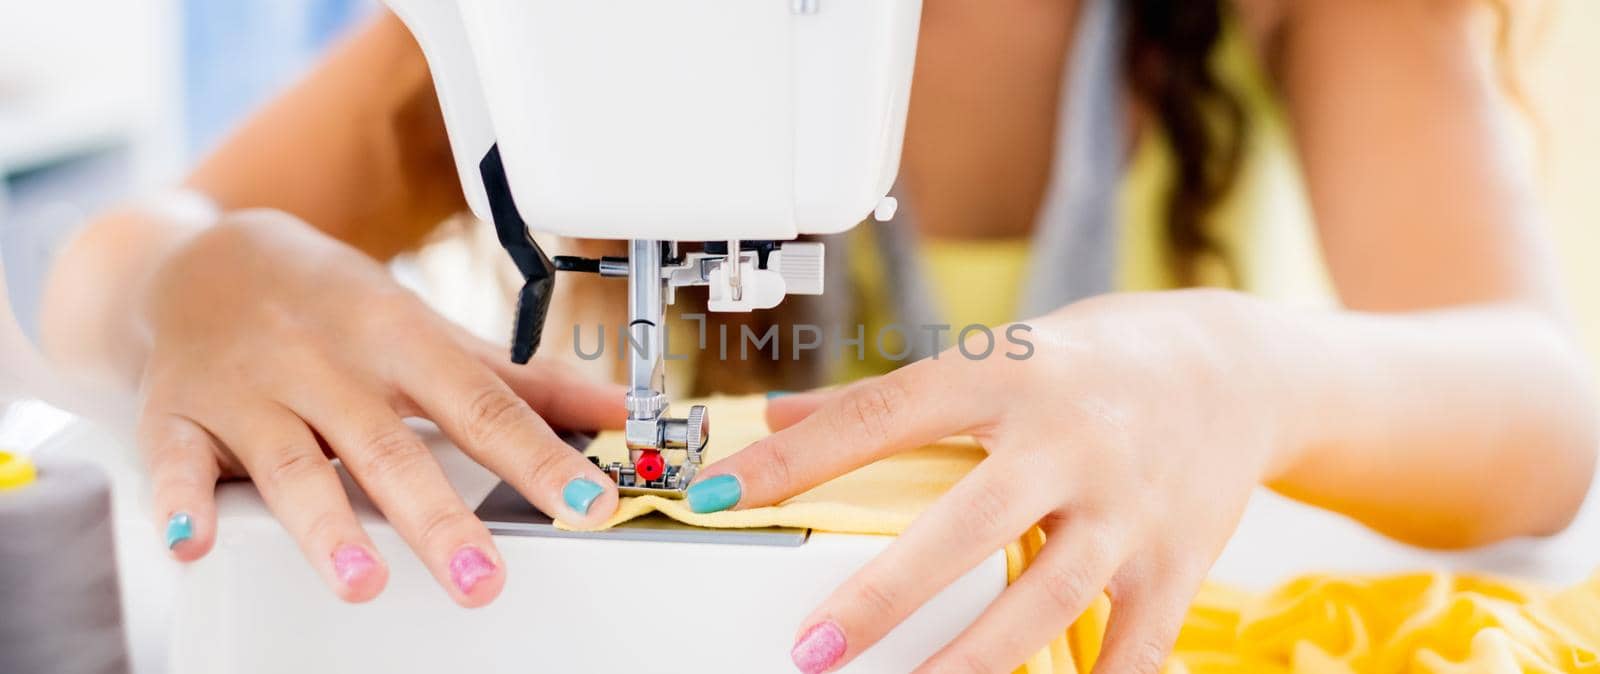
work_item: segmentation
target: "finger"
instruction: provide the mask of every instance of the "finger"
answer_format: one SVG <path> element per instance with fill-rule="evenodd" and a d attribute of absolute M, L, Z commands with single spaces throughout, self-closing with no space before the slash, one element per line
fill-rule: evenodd
<path fill-rule="evenodd" d="M 853 469 L 892 454 L 934 442 L 955 433 L 967 431 L 992 415 L 991 396 L 974 396 L 971 388 L 978 379 L 967 366 L 948 360 L 923 360 L 884 376 L 855 384 L 830 398 L 808 417 L 759 441 L 708 468 L 688 494 L 695 511 L 707 512 L 735 505 L 740 509 L 774 504 Z M 723 498 L 727 480 L 709 481 L 725 474 L 737 480 L 737 498 Z M 716 489 L 718 498 L 705 500 L 713 507 L 703 508 L 697 492 Z"/>
<path fill-rule="evenodd" d="M 1017 475 L 1031 475 L 1019 461 L 995 457 L 986 460 L 916 520 L 896 541 L 837 589 L 807 620 L 792 654 L 801 671 L 822 671 L 847 662 L 875 643 L 930 598 L 996 550 L 1020 536 L 1050 508 L 1048 490 L 1016 484 Z"/>
<path fill-rule="evenodd" d="M 417 346 L 410 355 L 413 366 L 398 374 L 396 384 L 472 458 L 502 477 L 540 510 L 576 528 L 593 528 L 606 522 L 619 503 L 615 483 L 579 452 L 558 437 L 540 417 L 495 374 L 464 351 L 438 344 Z"/>
<path fill-rule="evenodd" d="M 458 336 L 478 359 L 502 379 L 544 419 L 556 427 L 574 430 L 605 430 L 621 428 L 626 416 L 624 401 L 626 386 L 584 376 L 567 363 L 538 357 L 526 364 L 516 364 L 508 358 L 506 350 L 453 326 Z"/>
<path fill-rule="evenodd" d="M 768 398 L 766 418 L 769 429 L 776 431 L 788 428 L 813 413 L 831 398 L 840 394 L 844 389 L 825 390 L 802 392 Z"/>
<path fill-rule="evenodd" d="M 535 361 L 519 366 L 506 358 L 502 353 L 482 360 L 547 422 L 557 427 L 574 430 L 612 430 L 621 428 L 627 415 L 624 401 L 626 389 L 623 385 L 597 381 L 581 376 L 568 365 L 554 361 Z"/>
<path fill-rule="evenodd" d="M 228 405 L 225 413 L 201 416 L 204 422 L 239 459 L 257 487 L 269 509 L 300 546 L 307 559 L 334 591 L 346 601 L 361 602 L 376 597 L 387 581 L 387 569 L 351 509 L 343 484 L 304 421 L 284 407 L 264 401 L 253 404 Z"/>
<path fill-rule="evenodd" d="M 1160 671 L 1176 641 L 1189 605 L 1192 601 L 1204 576 L 1204 569 L 1185 569 L 1181 567 L 1170 567 L 1142 573 L 1119 572 L 1111 587 L 1112 605 L 1099 658 L 1094 667 L 1095 674 L 1154 674 Z"/>
<path fill-rule="evenodd" d="M 1045 546 L 1027 570 L 996 599 L 974 623 L 922 665 L 918 672 L 954 671 L 991 672 L 1010 672 L 1064 631 L 1075 620 L 1100 596 L 1116 569 L 1117 554 L 1113 543 L 1115 535 L 1105 526 L 1084 522 L 1065 526 L 1051 532 Z"/>
<path fill-rule="evenodd" d="M 504 584 L 504 563 L 485 525 L 473 515 L 450 484 L 425 444 L 407 427 L 399 415 L 380 398 L 330 377 L 296 387 L 286 395 L 292 410 L 316 429 L 388 520 L 458 604 L 467 607 L 482 606 L 495 599 Z"/>
<path fill-rule="evenodd" d="M 197 560 L 209 552 L 215 540 L 216 523 L 215 486 L 220 474 L 219 453 L 214 440 L 209 433 L 189 419 L 163 411 L 154 411 L 141 418 L 138 436 L 149 469 L 157 524 L 163 533 L 164 542 L 173 556 L 184 562 Z"/>

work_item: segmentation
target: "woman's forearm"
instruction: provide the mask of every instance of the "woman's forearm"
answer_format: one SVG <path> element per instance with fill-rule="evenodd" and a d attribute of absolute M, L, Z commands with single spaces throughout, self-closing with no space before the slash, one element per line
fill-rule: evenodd
<path fill-rule="evenodd" d="M 38 346 L 64 375 L 125 388 L 137 380 L 148 344 L 136 319 L 145 285 L 171 252 L 216 220 L 217 211 L 205 198 L 191 192 L 177 192 L 120 207 L 91 221 L 76 234 L 51 263 L 50 271 L 43 280 Z"/>
<path fill-rule="evenodd" d="M 381 260 L 417 246 L 442 220 L 465 207 L 443 120 L 425 58 L 407 30 L 395 16 L 385 13 L 333 50 L 312 72 L 254 115 L 196 168 L 185 185 L 210 196 L 225 210 L 268 208 L 282 210 Z"/>
<path fill-rule="evenodd" d="M 1433 547 L 1465 547 L 1514 536 L 1552 534 L 1569 522 L 1585 497 L 1594 469 L 1596 446 L 1596 402 L 1588 363 L 1565 329 L 1545 313 L 1506 304 L 1402 314 L 1301 313 L 1263 307 L 1261 349 L 1282 377 L 1261 390 L 1277 398 L 1265 408 L 1282 410 L 1280 444 L 1285 454 L 1267 481 L 1272 488 L 1296 499 L 1341 512 L 1397 539 Z"/>
<path fill-rule="evenodd" d="M 1282 84 L 1328 270 L 1344 305 L 1369 313 L 1296 314 L 1269 321 L 1283 353 L 1278 369 L 1290 374 L 1277 392 L 1289 406 L 1286 442 L 1291 458 L 1270 483 L 1285 494 L 1342 512 L 1403 540 L 1435 546 L 1460 546 L 1558 530 L 1577 510 L 1593 473 L 1596 410 L 1589 366 L 1557 317 L 1562 313 L 1536 193 L 1535 171 L 1495 58 L 1494 6 L 1483 2 L 1357 2 L 1310 0 L 1289 5 L 1281 42 L 1271 56 Z"/>

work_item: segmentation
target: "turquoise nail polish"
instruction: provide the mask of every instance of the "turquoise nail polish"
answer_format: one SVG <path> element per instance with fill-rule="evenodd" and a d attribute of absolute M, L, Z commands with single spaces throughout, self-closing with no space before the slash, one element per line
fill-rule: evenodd
<path fill-rule="evenodd" d="M 691 509 L 696 513 L 709 513 L 723 511 L 737 504 L 742 494 L 742 488 L 737 478 L 732 475 L 719 475 L 691 485 L 687 491 L 686 497 Z"/>
<path fill-rule="evenodd" d="M 193 537 L 193 530 L 191 517 L 187 513 L 179 512 L 173 514 L 168 520 L 165 533 L 165 538 L 168 549 L 172 549 L 178 544 Z"/>
<path fill-rule="evenodd" d="M 575 478 L 568 483 L 563 491 L 563 497 L 567 505 L 578 513 L 586 514 L 595 500 L 605 490 L 599 484 L 584 478 Z"/>
<path fill-rule="evenodd" d="M 771 400 L 791 395 L 792 392 L 788 391 L 768 391 L 765 395 L 766 399 Z"/>

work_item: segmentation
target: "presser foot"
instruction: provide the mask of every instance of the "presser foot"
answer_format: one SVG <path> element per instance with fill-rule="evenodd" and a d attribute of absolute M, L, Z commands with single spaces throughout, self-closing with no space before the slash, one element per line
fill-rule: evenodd
<path fill-rule="evenodd" d="M 603 465 L 597 457 L 588 457 L 594 464 L 609 475 L 618 486 L 619 494 L 623 496 L 638 496 L 651 495 L 674 499 L 683 499 L 699 468 L 698 464 L 658 465 L 654 461 L 660 461 L 659 453 L 654 454 L 653 461 L 650 453 L 646 453 L 639 463 L 631 466 L 619 460 Z M 651 479 L 652 474 L 659 475 Z"/>
<path fill-rule="evenodd" d="M 627 442 L 629 449 L 629 461 L 614 461 L 604 465 L 595 455 L 587 457 L 617 484 L 622 496 L 652 495 L 675 499 L 685 499 L 687 490 L 703 463 L 703 451 L 709 437 L 709 422 L 707 409 L 702 405 L 692 406 L 687 417 L 680 419 L 665 416 L 666 407 L 662 396 L 658 395 L 629 399 L 631 412 L 642 411 L 648 415 L 643 418 L 630 418 L 626 423 Z M 683 461 L 669 464 L 663 456 L 667 451 L 684 453 Z"/>

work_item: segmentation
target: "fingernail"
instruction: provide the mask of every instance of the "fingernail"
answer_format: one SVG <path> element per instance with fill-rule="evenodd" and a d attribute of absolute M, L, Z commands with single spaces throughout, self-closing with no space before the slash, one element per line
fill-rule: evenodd
<path fill-rule="evenodd" d="M 590 480 L 580 477 L 569 481 L 563 491 L 563 497 L 567 505 L 577 513 L 586 514 L 593 503 L 604 490 L 602 486 Z"/>
<path fill-rule="evenodd" d="M 186 512 L 177 512 L 170 517 L 167 523 L 165 533 L 165 539 L 168 549 L 172 550 L 179 544 L 193 537 L 193 529 L 191 517 Z"/>
<path fill-rule="evenodd" d="M 723 511 L 737 504 L 741 497 L 742 487 L 734 475 L 719 475 L 696 483 L 690 486 L 686 493 L 686 498 L 692 511 L 696 513 L 709 513 Z"/>
<path fill-rule="evenodd" d="M 845 651 L 846 645 L 844 634 L 835 623 L 829 621 L 815 625 L 805 632 L 795 644 L 791 651 L 791 659 L 797 669 L 805 674 L 820 674 L 836 663 Z"/>
<path fill-rule="evenodd" d="M 371 571 L 377 567 L 377 563 L 373 558 L 364 548 L 354 545 L 344 545 L 337 549 L 333 555 L 332 559 L 337 576 L 342 583 L 348 586 L 353 585 L 367 576 Z"/>
<path fill-rule="evenodd" d="M 487 555 L 477 548 L 468 546 L 462 548 L 455 553 L 450 562 L 450 571 L 452 580 L 463 594 L 469 594 L 480 581 L 493 575 L 496 569 L 495 564 L 489 559 Z"/>
<path fill-rule="evenodd" d="M 765 395 L 766 399 L 769 400 L 775 399 L 790 395 L 793 392 L 787 391 L 783 391 L 768 391 Z"/>

